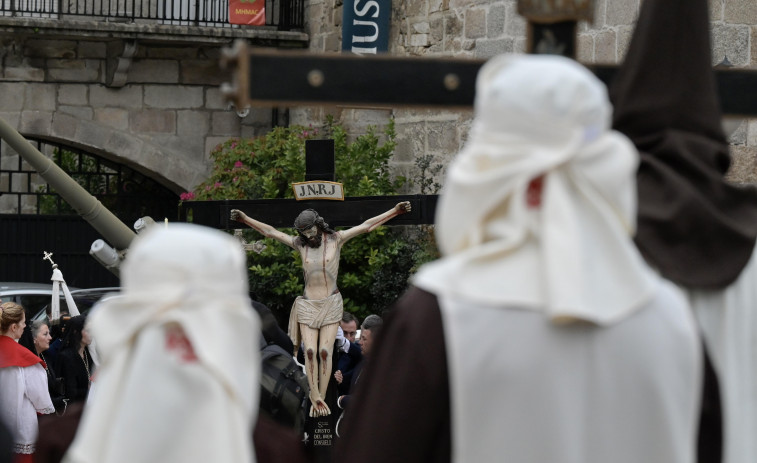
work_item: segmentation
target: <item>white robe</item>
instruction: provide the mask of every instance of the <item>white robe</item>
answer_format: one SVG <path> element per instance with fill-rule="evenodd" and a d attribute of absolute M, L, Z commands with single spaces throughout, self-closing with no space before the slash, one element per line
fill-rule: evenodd
<path fill-rule="evenodd" d="M 724 416 L 724 463 L 757 463 L 757 250 L 735 282 L 725 289 L 713 291 L 688 290 L 690 302 L 705 338 L 715 370 L 718 375 Z"/>
<path fill-rule="evenodd" d="M 14 453 L 30 454 L 34 453 L 38 432 L 38 425 L 37 414 L 49 414 L 55 411 L 48 391 L 47 374 L 40 363 L 26 367 L 12 367 L 0 368 L 0 417 L 11 430 L 14 436 Z"/>
<path fill-rule="evenodd" d="M 601 327 L 589 323 L 555 324 L 542 314 L 529 310 L 486 306 L 448 298 L 439 298 L 443 321 L 449 368 L 452 423 L 452 462 L 493 461 L 528 463 L 689 463 L 695 460 L 702 377 L 701 345 L 693 318 L 682 294 L 668 283 L 661 283 L 661 288 L 651 303 L 618 323 Z"/>

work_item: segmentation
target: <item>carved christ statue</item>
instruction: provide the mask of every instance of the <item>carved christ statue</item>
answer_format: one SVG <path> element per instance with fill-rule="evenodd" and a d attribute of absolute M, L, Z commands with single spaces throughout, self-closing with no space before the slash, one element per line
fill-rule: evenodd
<path fill-rule="evenodd" d="M 301 255 L 304 274 L 304 295 L 296 298 L 290 314 L 289 333 L 296 349 L 300 346 L 300 336 L 304 345 L 307 377 L 310 387 L 310 417 L 330 415 L 331 411 L 324 401 L 331 373 L 333 349 L 338 324 L 342 317 L 343 303 L 337 285 L 338 268 L 341 248 L 350 239 L 373 230 L 394 217 L 410 211 L 410 202 L 400 202 L 395 207 L 352 228 L 336 232 L 312 209 L 305 210 L 296 218 L 294 226 L 298 233 L 295 237 L 281 232 L 269 225 L 251 218 L 237 209 L 231 210 L 231 219 L 245 224 L 263 234 L 297 250 Z"/>

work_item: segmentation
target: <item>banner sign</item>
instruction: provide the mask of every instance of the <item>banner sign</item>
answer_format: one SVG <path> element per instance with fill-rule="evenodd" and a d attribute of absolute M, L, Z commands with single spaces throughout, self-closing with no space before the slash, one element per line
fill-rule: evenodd
<path fill-rule="evenodd" d="M 312 181 L 306 182 L 292 183 L 293 190 L 296 200 L 331 200 L 344 201 L 343 185 L 341 183 L 325 181 Z"/>
<path fill-rule="evenodd" d="M 234 24 L 245 25 L 264 26 L 266 21 L 265 14 L 265 0 L 229 0 L 229 23 Z"/>
<path fill-rule="evenodd" d="M 391 0 L 344 0 L 343 6 L 342 37 L 342 50 L 358 54 L 375 54 L 388 51 L 391 4 Z"/>

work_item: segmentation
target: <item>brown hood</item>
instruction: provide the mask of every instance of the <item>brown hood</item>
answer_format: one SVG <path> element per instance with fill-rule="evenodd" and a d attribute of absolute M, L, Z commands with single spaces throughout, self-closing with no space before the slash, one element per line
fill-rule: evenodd
<path fill-rule="evenodd" d="M 638 173 L 638 228 L 636 241 L 645 258 L 667 278 L 689 288 L 722 288 L 733 282 L 750 259 L 757 235 L 757 190 L 725 183 L 724 176 L 730 164 L 729 148 L 721 125 L 721 112 L 711 63 L 708 0 L 645 0 L 627 56 L 612 84 L 610 94 L 614 107 L 613 127 L 627 135 L 640 150 L 641 162 Z"/>

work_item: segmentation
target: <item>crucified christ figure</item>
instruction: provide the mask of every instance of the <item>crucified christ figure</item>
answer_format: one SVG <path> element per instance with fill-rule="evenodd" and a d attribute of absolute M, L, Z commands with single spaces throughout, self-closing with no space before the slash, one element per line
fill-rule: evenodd
<path fill-rule="evenodd" d="M 301 212 L 293 224 L 299 235 L 292 236 L 279 231 L 271 226 L 251 218 L 237 209 L 231 210 L 231 219 L 245 224 L 263 234 L 297 250 L 301 255 L 304 274 L 304 295 L 296 298 L 290 314 L 289 333 L 297 350 L 301 336 L 305 351 L 305 360 L 311 400 L 310 417 L 325 416 L 332 413 L 324 401 L 331 373 L 333 348 L 339 322 L 342 318 L 343 304 L 337 285 L 338 268 L 341 248 L 350 239 L 373 230 L 394 217 L 410 211 L 412 206 L 405 200 L 388 211 L 347 230 L 335 231 L 311 208 Z"/>

